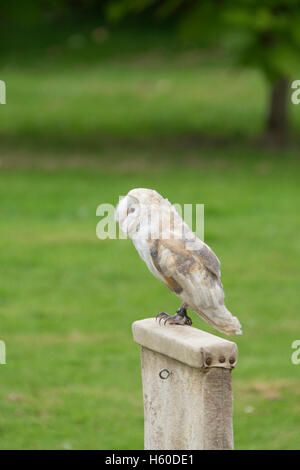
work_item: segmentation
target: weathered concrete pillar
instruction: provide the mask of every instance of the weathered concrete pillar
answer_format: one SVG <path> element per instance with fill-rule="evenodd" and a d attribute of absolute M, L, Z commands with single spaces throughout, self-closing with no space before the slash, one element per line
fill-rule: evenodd
<path fill-rule="evenodd" d="M 153 318 L 134 322 L 132 326 L 134 341 L 141 345 L 142 374 L 144 406 L 144 449 L 163 450 L 233 449 L 232 404 L 231 371 L 237 361 L 237 345 L 232 342 L 188 326 L 170 325 L 161 325 Z"/>

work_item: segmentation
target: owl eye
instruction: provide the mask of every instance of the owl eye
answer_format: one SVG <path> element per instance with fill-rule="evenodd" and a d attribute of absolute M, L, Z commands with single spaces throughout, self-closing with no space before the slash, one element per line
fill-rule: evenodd
<path fill-rule="evenodd" d="M 132 213 L 135 212 L 135 208 L 134 207 L 130 207 L 132 208 L 129 208 L 128 213 Z"/>

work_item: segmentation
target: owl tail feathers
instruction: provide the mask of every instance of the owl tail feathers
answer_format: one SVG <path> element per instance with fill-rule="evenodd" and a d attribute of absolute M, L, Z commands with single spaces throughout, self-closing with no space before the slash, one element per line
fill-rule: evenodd
<path fill-rule="evenodd" d="M 237 317 L 234 317 L 228 309 L 224 305 L 220 308 L 216 309 L 211 309 L 210 311 L 202 312 L 202 317 L 210 324 L 216 329 L 221 332 L 231 336 L 237 335 L 241 335 L 242 333 L 241 325 Z"/>
<path fill-rule="evenodd" d="M 230 322 L 225 326 L 216 326 L 217 329 L 222 332 L 226 334 L 231 336 L 238 335 L 242 335 L 242 332 L 241 325 L 237 317 L 231 316 Z"/>
<path fill-rule="evenodd" d="M 222 310 L 222 314 L 219 318 L 219 316 L 213 319 L 216 321 L 216 328 L 220 331 L 226 334 L 231 336 L 238 335 L 242 335 L 241 323 L 239 321 L 237 317 L 233 316 L 229 310 L 224 306 Z"/>

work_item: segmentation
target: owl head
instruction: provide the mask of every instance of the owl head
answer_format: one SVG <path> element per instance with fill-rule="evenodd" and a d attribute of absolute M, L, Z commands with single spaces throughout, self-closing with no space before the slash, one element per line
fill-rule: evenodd
<path fill-rule="evenodd" d="M 137 188 L 130 191 L 125 197 L 121 199 L 116 209 L 115 215 L 115 219 L 119 224 L 122 231 L 132 238 L 137 231 L 143 219 L 149 215 L 151 210 L 155 206 L 159 207 L 159 206 L 164 200 L 162 196 L 161 196 L 154 190 L 142 188 Z"/>

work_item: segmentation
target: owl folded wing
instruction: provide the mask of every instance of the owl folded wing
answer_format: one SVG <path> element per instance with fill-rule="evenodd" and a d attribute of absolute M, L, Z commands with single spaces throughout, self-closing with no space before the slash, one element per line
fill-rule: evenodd
<path fill-rule="evenodd" d="M 224 295 L 220 278 L 220 263 L 217 257 L 211 249 L 206 245 L 202 244 L 200 249 L 192 250 L 186 248 L 184 240 L 177 239 L 171 240 L 161 239 L 157 239 L 152 241 L 150 253 L 153 265 L 163 279 L 167 286 L 194 309 L 199 310 L 210 308 L 215 308 L 224 303 Z"/>

